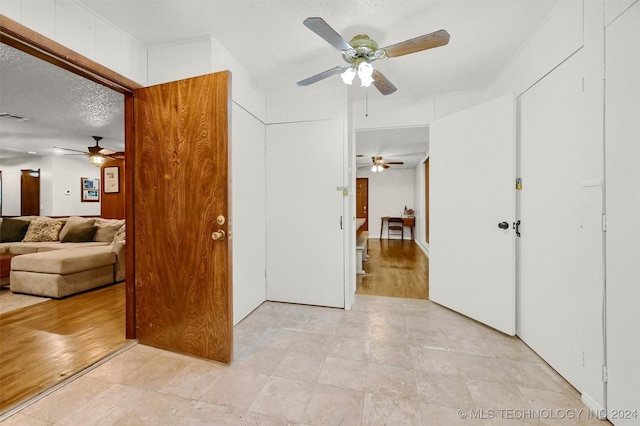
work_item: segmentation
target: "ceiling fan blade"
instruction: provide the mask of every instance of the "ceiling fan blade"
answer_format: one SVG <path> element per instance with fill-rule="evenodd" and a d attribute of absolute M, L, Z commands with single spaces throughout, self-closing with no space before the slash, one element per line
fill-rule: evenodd
<path fill-rule="evenodd" d="M 106 148 L 103 148 L 98 152 L 102 155 L 108 156 L 116 153 L 117 152 Z"/>
<path fill-rule="evenodd" d="M 88 154 L 84 151 L 83 151 L 72 149 L 61 147 L 53 146 L 54 149 L 58 149 L 75 152 L 80 153 L 85 155 Z"/>
<path fill-rule="evenodd" d="M 450 36 L 446 30 L 441 30 L 421 36 L 402 42 L 383 48 L 389 58 L 396 57 L 428 49 L 442 46 L 448 44 Z"/>
<path fill-rule="evenodd" d="M 381 163 L 383 164 L 379 164 L 385 169 L 388 169 L 390 166 L 385 163 Z"/>
<path fill-rule="evenodd" d="M 308 28 L 326 41 L 335 48 L 339 50 L 346 50 L 354 48 L 349 43 L 321 18 L 317 17 L 309 17 L 302 22 Z"/>
<path fill-rule="evenodd" d="M 384 164 L 391 165 L 402 165 L 405 163 L 403 162 L 386 162 L 386 160 Z"/>
<path fill-rule="evenodd" d="M 331 69 L 322 72 L 306 79 L 297 82 L 297 86 L 306 86 L 312 84 L 329 77 L 338 74 L 342 72 L 350 66 L 338 66 Z"/>
<path fill-rule="evenodd" d="M 389 81 L 380 71 L 374 69 L 373 74 L 374 81 L 373 83 L 378 90 L 384 95 L 388 95 L 394 93 L 397 89 L 394 84 Z"/>

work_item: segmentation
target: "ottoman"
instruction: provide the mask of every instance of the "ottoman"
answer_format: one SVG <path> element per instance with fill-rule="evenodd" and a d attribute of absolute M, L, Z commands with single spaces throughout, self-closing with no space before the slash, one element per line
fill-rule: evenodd
<path fill-rule="evenodd" d="M 74 248 L 22 255 L 13 258 L 11 263 L 10 286 L 12 292 L 54 298 L 60 298 L 115 282 L 114 267 L 116 261 L 116 254 L 111 251 L 97 250 L 90 248 Z"/>

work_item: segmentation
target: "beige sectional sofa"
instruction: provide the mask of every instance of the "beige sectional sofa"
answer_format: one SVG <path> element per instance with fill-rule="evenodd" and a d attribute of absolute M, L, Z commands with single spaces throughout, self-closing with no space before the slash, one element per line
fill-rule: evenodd
<path fill-rule="evenodd" d="M 55 298 L 60 298 L 91 289 L 125 280 L 125 260 L 124 220 L 113 220 L 75 217 L 65 218 L 23 217 L 14 219 L 29 221 L 28 230 L 22 241 L 0 242 L 0 253 L 21 254 L 11 259 L 10 286 L 12 292 Z M 0 230 L 5 229 L 0 222 Z"/>

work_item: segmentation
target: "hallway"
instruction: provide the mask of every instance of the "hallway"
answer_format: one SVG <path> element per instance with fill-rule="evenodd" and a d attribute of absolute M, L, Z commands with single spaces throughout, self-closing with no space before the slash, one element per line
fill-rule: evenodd
<path fill-rule="evenodd" d="M 396 297 L 418 299 L 429 299 L 429 284 L 428 280 L 429 262 L 428 258 L 415 242 L 408 240 L 393 240 L 372 238 L 368 240 L 368 248 L 369 260 L 363 263 L 365 275 L 357 275 L 357 281 L 356 294 Z"/>

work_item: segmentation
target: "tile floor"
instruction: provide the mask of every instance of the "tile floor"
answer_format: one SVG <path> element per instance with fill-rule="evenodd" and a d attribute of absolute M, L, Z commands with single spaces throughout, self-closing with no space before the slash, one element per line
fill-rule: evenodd
<path fill-rule="evenodd" d="M 358 295 L 352 311 L 268 302 L 262 305 L 235 328 L 235 355 L 233 364 L 228 366 L 175 354 L 138 344 L 4 421 L 6 425 L 388 425 L 469 425 L 519 424 L 538 425 L 556 424 L 587 425 L 609 424 L 592 418 L 580 401 L 580 395 L 521 341 L 503 335 L 429 301 Z"/>

